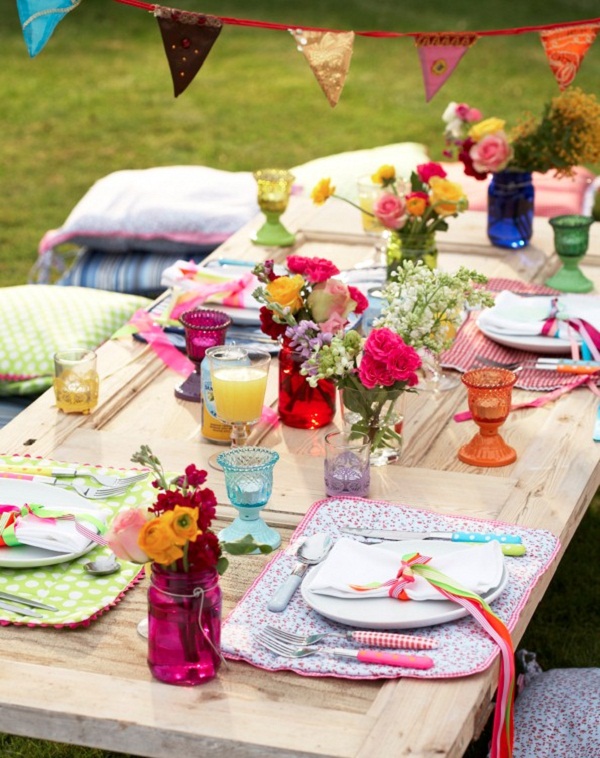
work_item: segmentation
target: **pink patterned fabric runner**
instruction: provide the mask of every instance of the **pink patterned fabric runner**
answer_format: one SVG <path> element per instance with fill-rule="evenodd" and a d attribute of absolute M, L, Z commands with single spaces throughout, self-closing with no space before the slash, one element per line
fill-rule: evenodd
<path fill-rule="evenodd" d="M 357 679 L 411 677 L 436 679 L 465 676 L 486 670 L 498 654 L 498 648 L 476 621 L 469 617 L 435 626 L 400 631 L 426 637 L 437 643 L 437 648 L 426 653 L 434 659 L 434 667 L 428 670 L 417 670 L 361 663 L 353 659 L 337 658 L 323 653 L 300 659 L 277 657 L 254 641 L 254 633 L 266 623 L 297 633 L 311 633 L 348 631 L 348 627 L 329 620 L 311 609 L 297 590 L 285 612 L 274 613 L 267 611 L 267 604 L 274 592 L 290 573 L 295 563 L 294 555 L 286 551 L 278 551 L 223 623 L 222 648 L 226 658 L 241 660 L 268 670 L 291 670 L 305 676 L 329 676 Z M 341 536 L 340 528 L 344 526 L 397 529 L 420 532 L 439 531 L 493 531 L 520 535 L 528 553 L 520 558 L 504 557 L 509 579 L 505 589 L 492 604 L 492 608 L 511 631 L 515 626 L 522 608 L 539 578 L 549 566 L 559 547 L 559 540 L 548 531 L 525 528 L 506 523 L 461 516 L 448 516 L 417 509 L 409 506 L 355 498 L 332 498 L 314 503 L 294 533 L 292 543 L 302 536 L 324 531 L 335 539 Z M 357 649 L 357 644 L 338 638 L 332 638 L 322 644 Z"/>
<path fill-rule="evenodd" d="M 491 340 L 480 331 L 476 323 L 478 313 L 471 313 L 459 331 L 456 339 L 451 348 L 441 355 L 441 365 L 445 368 L 450 368 L 464 372 L 476 365 L 476 356 L 481 355 L 489 359 L 503 362 L 524 361 L 534 361 L 540 357 L 538 353 L 506 347 Z M 577 387 L 582 381 L 581 376 L 574 374 L 564 374 L 554 371 L 535 370 L 524 368 L 519 372 L 515 387 L 526 390 L 549 391 L 568 386 Z M 556 290 L 541 285 L 531 284 L 517 280 L 498 278 L 491 278 L 486 286 L 493 294 L 505 290 L 525 294 L 557 294 Z"/>

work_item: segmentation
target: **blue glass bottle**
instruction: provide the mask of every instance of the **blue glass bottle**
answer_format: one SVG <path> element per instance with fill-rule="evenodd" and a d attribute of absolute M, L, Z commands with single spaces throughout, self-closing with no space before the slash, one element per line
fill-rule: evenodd
<path fill-rule="evenodd" d="M 531 172 L 503 171 L 494 174 L 488 189 L 488 236 L 493 245 L 505 248 L 519 249 L 527 245 L 532 235 L 532 227 L 534 211 L 534 189 Z"/>

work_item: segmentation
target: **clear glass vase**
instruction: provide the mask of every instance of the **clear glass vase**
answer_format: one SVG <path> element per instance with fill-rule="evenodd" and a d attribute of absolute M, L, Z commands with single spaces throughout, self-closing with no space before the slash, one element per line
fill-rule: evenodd
<path fill-rule="evenodd" d="M 516 171 L 503 171 L 493 174 L 488 189 L 488 221 L 487 230 L 488 236 L 493 245 L 505 248 L 519 249 L 527 245 L 531 239 L 534 210 L 534 189 L 531 173 Z"/>
<path fill-rule="evenodd" d="M 399 460 L 402 451 L 405 397 L 404 390 L 370 389 L 364 388 L 360 389 L 344 388 L 339 391 L 345 430 L 357 434 L 365 434 L 371 441 L 370 465 L 375 466 L 384 466 Z"/>
<path fill-rule="evenodd" d="M 392 274 L 405 259 L 415 262 L 421 261 L 432 270 L 437 267 L 437 257 L 438 253 L 435 232 L 420 234 L 403 235 L 401 231 L 392 231 L 389 234 L 386 251 L 387 267 L 387 279 L 389 280 Z"/>
<path fill-rule="evenodd" d="M 218 574 L 215 569 L 184 572 L 174 572 L 158 564 L 151 564 L 151 582 L 148 592 L 148 665 L 154 677 L 163 682 L 179 685 L 197 685 L 209 681 L 215 677 L 222 659 L 220 649 L 222 598 Z"/>
<path fill-rule="evenodd" d="M 301 366 L 304 360 L 301 355 L 291 348 L 288 341 L 284 338 L 279 357 L 279 385 L 278 412 L 282 422 L 288 426 L 298 428 L 317 428 L 327 425 L 333 420 L 336 409 L 336 388 L 334 383 L 327 379 L 320 380 L 315 388 L 309 385 L 305 376 L 300 373 Z"/>

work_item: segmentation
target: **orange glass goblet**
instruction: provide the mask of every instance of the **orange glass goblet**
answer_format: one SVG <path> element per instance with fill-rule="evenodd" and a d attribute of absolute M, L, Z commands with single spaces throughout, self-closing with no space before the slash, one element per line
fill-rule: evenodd
<path fill-rule="evenodd" d="M 511 464 L 517 459 L 516 451 L 504 442 L 497 430 L 505 422 L 510 411 L 512 390 L 517 378 L 516 374 L 505 369 L 495 368 L 478 368 L 466 372 L 461 378 L 468 391 L 468 403 L 473 419 L 480 429 L 469 443 L 461 447 L 458 453 L 459 460 L 470 465 L 484 467 L 498 467 Z"/>

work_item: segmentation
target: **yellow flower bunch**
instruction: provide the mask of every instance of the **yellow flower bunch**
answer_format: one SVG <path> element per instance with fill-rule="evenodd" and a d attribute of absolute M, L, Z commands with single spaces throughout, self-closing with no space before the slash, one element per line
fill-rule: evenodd
<path fill-rule="evenodd" d="M 139 533 L 138 544 L 146 553 L 149 559 L 165 565 L 173 563 L 184 555 L 183 547 L 188 541 L 195 542 L 201 532 L 197 524 L 199 509 L 179 506 L 175 506 L 174 510 L 165 512 L 161 516 L 146 522 Z"/>
<path fill-rule="evenodd" d="M 593 94 L 586 94 L 580 88 L 566 89 L 551 100 L 545 107 L 541 118 L 537 119 L 531 115 L 513 129 L 511 138 L 514 155 L 511 165 L 522 170 L 544 172 L 554 169 L 557 176 L 568 176 L 573 174 L 573 168 L 578 165 L 588 165 L 600 162 L 600 104 Z"/>

